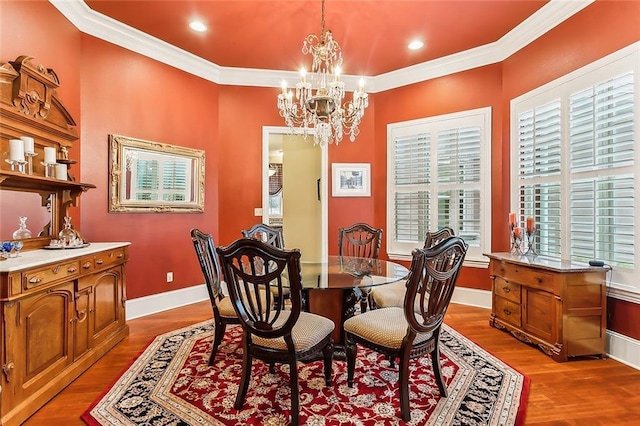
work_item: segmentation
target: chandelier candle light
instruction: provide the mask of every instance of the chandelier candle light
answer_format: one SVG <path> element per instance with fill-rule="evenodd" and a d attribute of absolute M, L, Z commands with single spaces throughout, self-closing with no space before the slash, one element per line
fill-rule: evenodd
<path fill-rule="evenodd" d="M 516 213 L 512 212 L 509 215 L 510 242 L 510 251 L 515 254 L 522 254 L 521 248 L 522 236 L 521 229 L 517 226 L 516 217 Z"/>
<path fill-rule="evenodd" d="M 343 61 L 341 48 L 329 29 L 325 31 L 324 0 L 322 0 L 322 16 L 320 37 L 312 33 L 304 39 L 302 51 L 305 55 L 311 53 L 313 60 L 309 77 L 304 68 L 300 71 L 301 79 L 296 85 L 295 102 L 292 91 L 287 89 L 286 81 L 282 81 L 282 92 L 278 96 L 278 106 L 279 112 L 292 133 L 296 128 L 300 128 L 305 139 L 314 128 L 314 143 L 324 146 L 335 141 L 336 145 L 341 141 L 344 133 L 349 133 L 349 139 L 353 142 L 359 132 L 358 126 L 364 114 L 364 110 L 368 105 L 368 96 L 364 89 L 364 80 L 361 78 L 358 90 L 354 92 L 352 102 L 342 104 L 345 94 L 345 83 L 340 80 L 341 66 Z"/>
<path fill-rule="evenodd" d="M 535 224 L 535 219 L 532 217 L 528 217 L 526 220 L 526 231 L 528 247 L 524 255 L 529 255 L 536 256 L 537 254 L 534 247 L 535 243 L 535 233 L 536 229 Z"/>

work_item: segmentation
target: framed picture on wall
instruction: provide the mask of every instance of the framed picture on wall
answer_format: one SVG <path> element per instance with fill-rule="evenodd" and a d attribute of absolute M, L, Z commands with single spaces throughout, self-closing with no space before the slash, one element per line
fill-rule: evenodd
<path fill-rule="evenodd" d="M 371 180 L 369 163 L 332 163 L 332 195 L 335 197 L 368 197 L 371 195 L 370 184 Z"/>

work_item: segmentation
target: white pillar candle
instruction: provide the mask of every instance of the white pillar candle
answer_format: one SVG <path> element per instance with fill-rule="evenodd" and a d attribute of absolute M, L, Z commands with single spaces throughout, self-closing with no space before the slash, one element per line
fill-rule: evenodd
<path fill-rule="evenodd" d="M 24 152 L 28 154 L 32 154 L 35 153 L 34 146 L 34 138 L 24 136 L 19 138 L 24 142 Z"/>
<path fill-rule="evenodd" d="M 55 164 L 56 162 L 56 149 L 53 147 L 45 147 L 44 150 L 44 163 L 49 164 Z"/>
<path fill-rule="evenodd" d="M 56 164 L 55 167 L 55 175 L 57 179 L 62 180 L 67 180 L 67 165 L 65 164 Z"/>
<path fill-rule="evenodd" d="M 20 139 L 9 139 L 10 147 L 10 160 L 17 161 L 24 161 L 24 142 Z"/>

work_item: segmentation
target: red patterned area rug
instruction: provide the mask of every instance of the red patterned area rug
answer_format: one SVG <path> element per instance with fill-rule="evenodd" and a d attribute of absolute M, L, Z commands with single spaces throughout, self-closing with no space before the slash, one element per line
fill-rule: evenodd
<path fill-rule="evenodd" d="M 523 425 L 529 386 L 528 379 L 446 325 L 441 332 L 442 371 L 448 388 L 448 398 L 440 398 L 428 356 L 411 361 L 410 390 L 411 422 L 405 423 L 400 417 L 397 368 L 391 368 L 385 358 L 359 346 L 354 387 L 350 389 L 346 383 L 346 361 L 334 361 L 331 387 L 324 386 L 322 361 L 299 365 L 300 401 L 300 425 L 353 425 L 372 426 L 395 425 Z M 229 326 L 212 368 L 207 365 L 213 336 L 213 322 L 207 321 L 157 337 L 108 390 L 81 417 L 89 425 L 289 425 L 290 398 L 288 366 L 278 366 L 275 374 L 270 374 L 267 365 L 258 360 L 254 361 L 251 381 L 244 407 L 238 412 L 233 407 L 241 373 L 242 353 L 240 326 Z"/>

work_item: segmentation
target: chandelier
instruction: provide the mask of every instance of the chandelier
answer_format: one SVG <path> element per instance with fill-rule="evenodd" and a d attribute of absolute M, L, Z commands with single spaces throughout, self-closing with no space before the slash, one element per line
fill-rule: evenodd
<path fill-rule="evenodd" d="M 368 105 L 368 95 L 364 91 L 364 79 L 360 80 L 359 89 L 353 93 L 353 101 L 343 104 L 345 93 L 345 84 L 340 80 L 341 66 L 343 61 L 341 48 L 334 39 L 330 30 L 325 30 L 324 0 L 322 0 L 322 16 L 320 37 L 312 33 L 304 39 L 302 51 L 305 55 L 310 53 L 313 59 L 310 76 L 303 67 L 300 72 L 302 78 L 295 86 L 295 102 L 292 90 L 287 90 L 287 83 L 282 81 L 282 91 L 278 96 L 278 106 L 279 112 L 292 133 L 297 128 L 301 129 L 305 140 L 314 128 L 314 143 L 322 146 L 334 142 L 338 145 L 345 133 L 349 133 L 349 139 L 353 142 L 359 133 L 358 126 L 364 114 L 364 110 Z"/>

